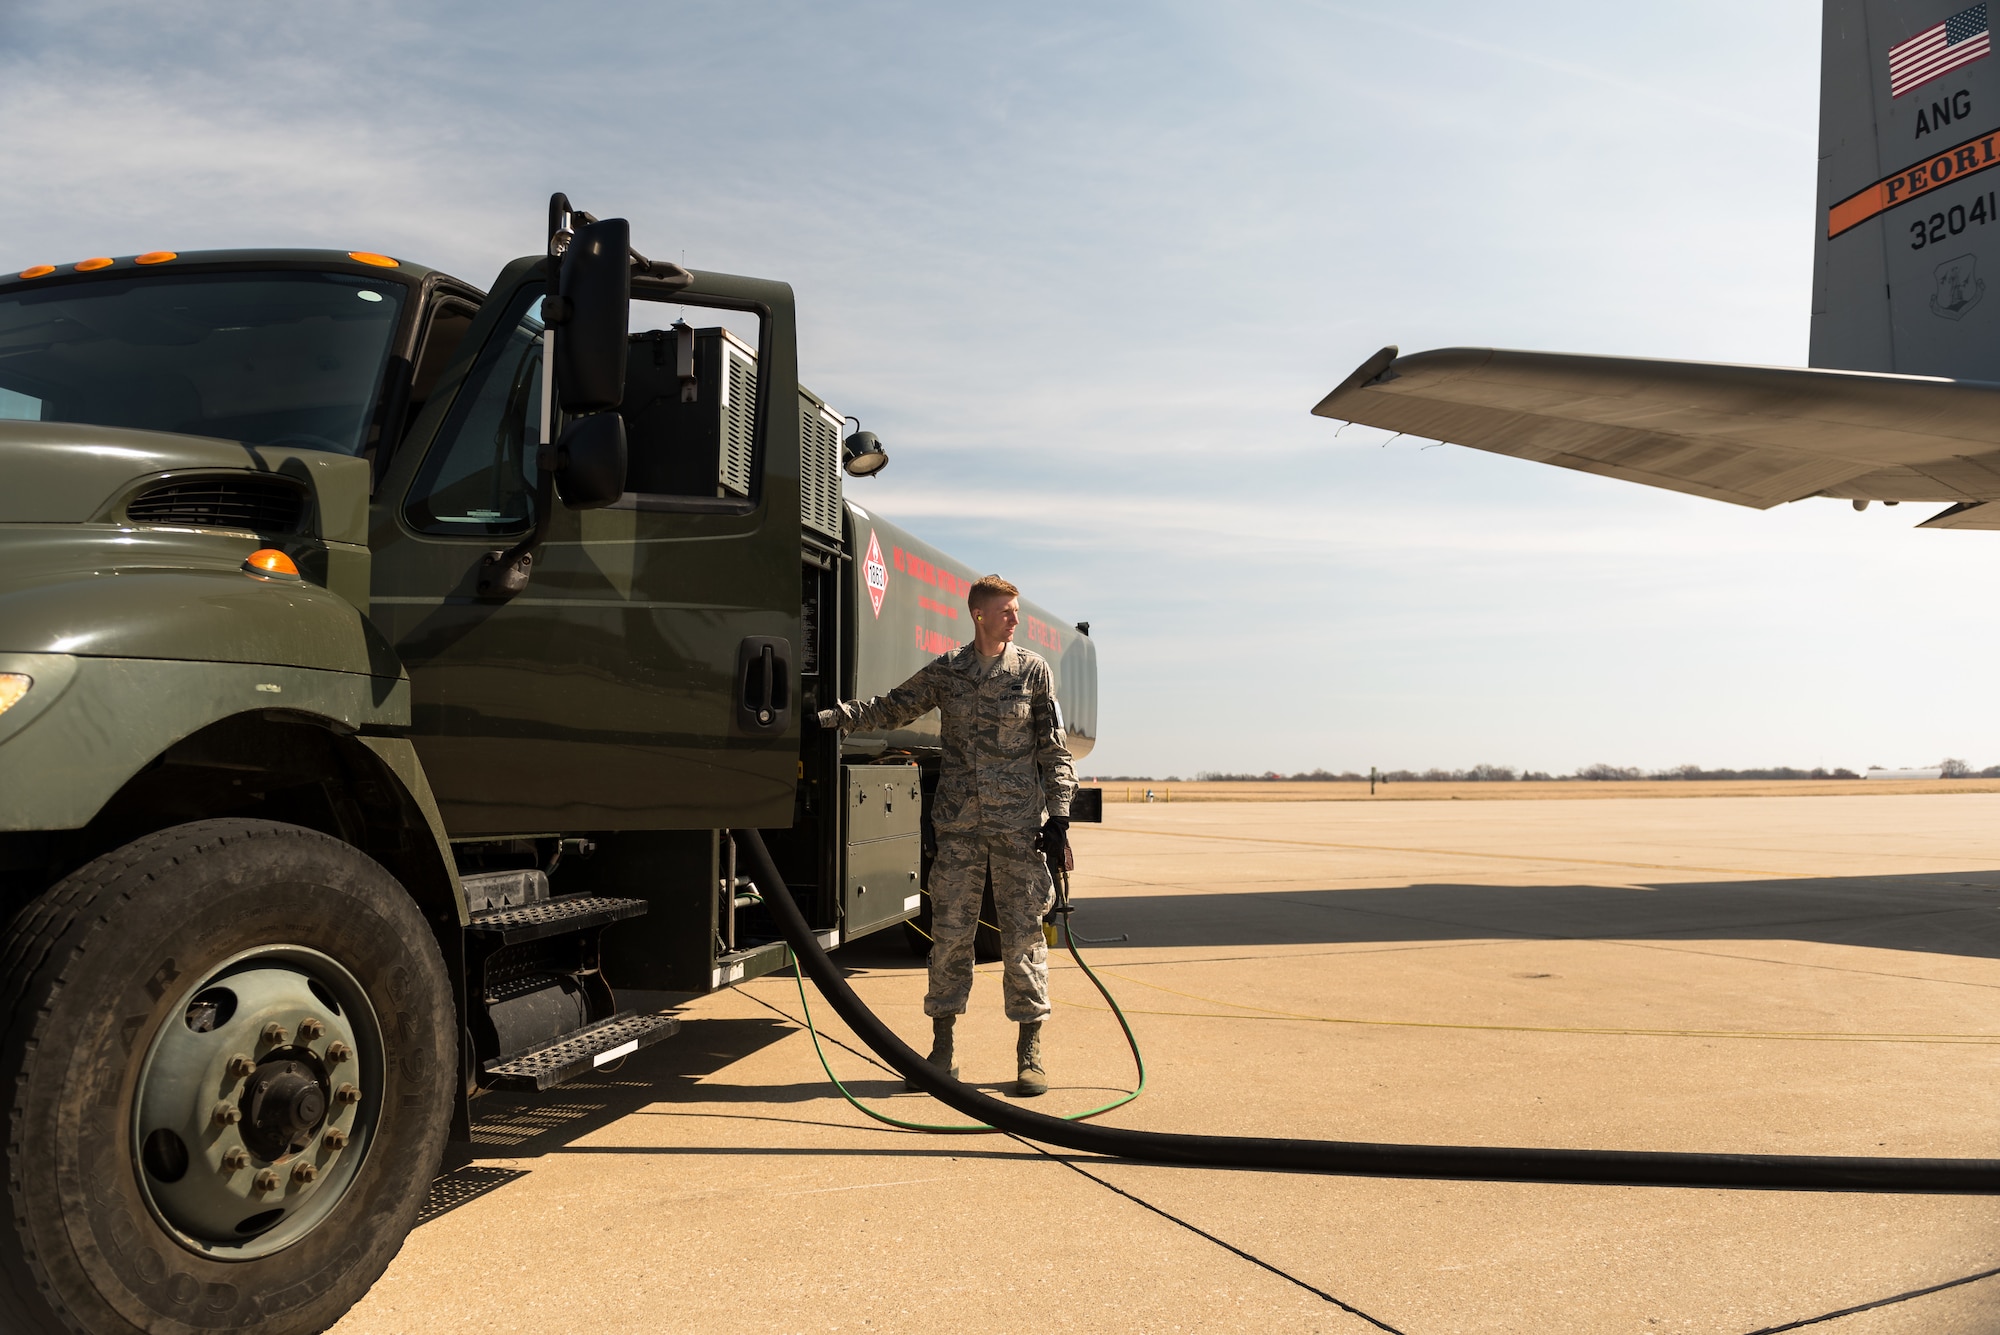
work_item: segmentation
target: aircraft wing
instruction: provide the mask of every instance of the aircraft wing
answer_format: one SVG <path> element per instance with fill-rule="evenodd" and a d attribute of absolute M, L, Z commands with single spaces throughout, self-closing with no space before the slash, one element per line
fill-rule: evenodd
<path fill-rule="evenodd" d="M 1957 502 L 1925 526 L 2000 529 L 2000 504 L 1992 518 L 1974 513 L 1984 502 L 2000 500 L 2000 384 L 1918 376 L 1463 348 L 1442 349 L 1403 356 L 1390 346 L 1369 359 L 1312 410 L 1320 415 L 1763 509 L 1813 495 L 1863 500 Z"/>

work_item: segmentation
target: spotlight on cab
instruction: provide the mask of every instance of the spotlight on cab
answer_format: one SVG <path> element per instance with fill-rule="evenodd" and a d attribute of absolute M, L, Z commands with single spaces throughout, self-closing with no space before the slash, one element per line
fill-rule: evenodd
<path fill-rule="evenodd" d="M 843 468 L 848 475 L 856 477 L 872 476 L 882 470 L 888 462 L 888 454 L 874 433 L 858 429 L 843 442 Z"/>

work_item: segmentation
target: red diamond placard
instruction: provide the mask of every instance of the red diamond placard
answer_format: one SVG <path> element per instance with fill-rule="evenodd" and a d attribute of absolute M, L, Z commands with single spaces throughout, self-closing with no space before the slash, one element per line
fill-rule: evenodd
<path fill-rule="evenodd" d="M 886 592 L 888 571 L 875 533 L 871 528 L 870 539 L 863 567 L 864 575 L 875 616 L 879 618 Z"/>

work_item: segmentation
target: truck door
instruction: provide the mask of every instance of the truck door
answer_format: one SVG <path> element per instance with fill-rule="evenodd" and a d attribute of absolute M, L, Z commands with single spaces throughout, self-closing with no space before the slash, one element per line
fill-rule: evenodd
<path fill-rule="evenodd" d="M 609 507 L 580 511 L 554 505 L 526 589 L 508 598 L 481 598 L 477 579 L 487 554 L 517 541 L 535 522 L 543 283 L 541 261 L 521 260 L 505 271 L 378 491 L 373 517 L 373 618 L 397 646 L 412 676 L 414 740 L 453 836 L 791 825 L 798 763 L 799 526 L 797 414 L 771 409 L 795 397 L 796 363 L 791 293 L 786 285 L 697 273 L 692 288 L 675 291 L 634 280 L 633 374 L 622 410 L 631 436 L 628 492 Z"/>

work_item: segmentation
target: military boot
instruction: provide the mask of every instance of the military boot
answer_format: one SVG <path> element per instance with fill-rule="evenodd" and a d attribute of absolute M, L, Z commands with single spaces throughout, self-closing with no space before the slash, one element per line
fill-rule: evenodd
<path fill-rule="evenodd" d="M 1037 1096 L 1046 1093 L 1049 1088 L 1041 1057 L 1041 1021 L 1021 1023 L 1017 1043 L 1017 1095 L 1025 1097 Z"/>
<path fill-rule="evenodd" d="M 933 1033 L 933 1042 L 931 1051 L 927 1059 L 930 1065 L 956 1081 L 959 1075 L 959 1069 L 954 1060 L 954 1015 L 932 1017 Z M 905 1086 L 908 1091 L 920 1091 L 922 1087 L 906 1079 Z"/>

